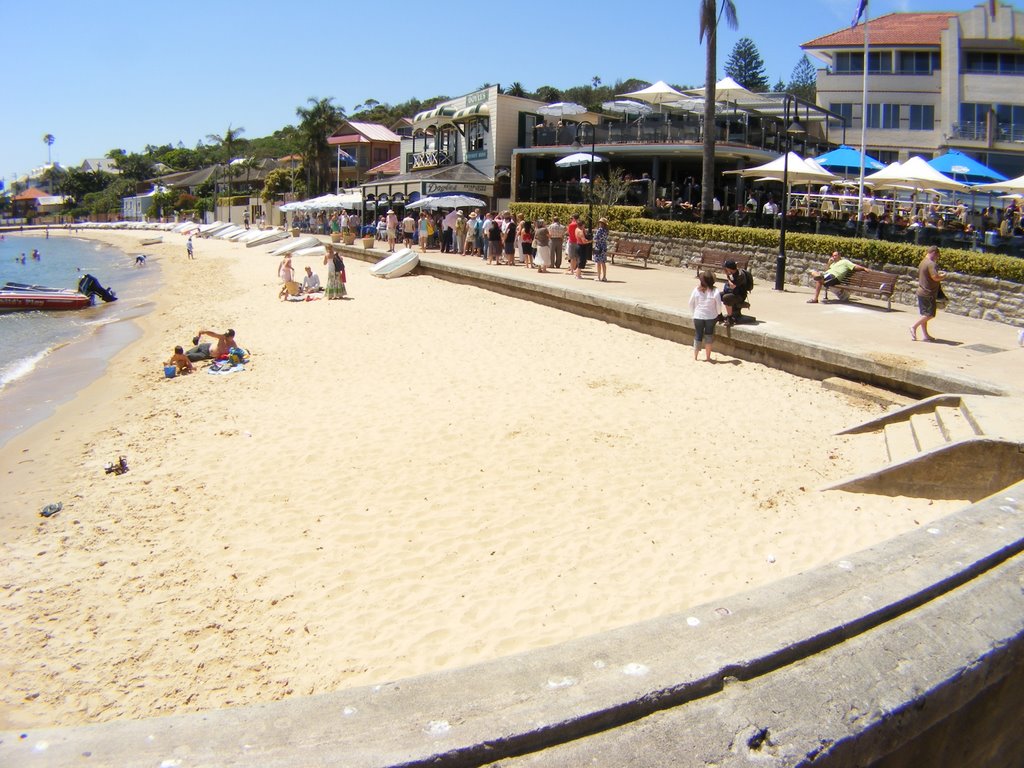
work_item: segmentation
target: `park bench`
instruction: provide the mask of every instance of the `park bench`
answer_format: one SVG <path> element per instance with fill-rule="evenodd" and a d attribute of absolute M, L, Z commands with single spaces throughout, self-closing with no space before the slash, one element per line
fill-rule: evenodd
<path fill-rule="evenodd" d="M 648 243 L 623 239 L 616 240 L 614 248 L 609 253 L 611 263 L 614 264 L 616 256 L 637 260 L 642 260 L 645 269 L 647 265 L 647 261 L 650 257 L 652 245 Z"/>
<path fill-rule="evenodd" d="M 750 258 L 749 254 L 739 254 L 721 250 L 711 249 L 703 249 L 698 257 L 694 258 L 691 263 L 698 273 L 709 270 L 715 273 L 724 274 L 724 262 L 730 259 L 735 260 L 738 270 L 748 269 Z"/>
<path fill-rule="evenodd" d="M 887 306 L 887 310 L 891 311 L 892 297 L 899 275 L 881 271 L 870 270 L 866 271 L 854 271 L 843 281 L 837 285 L 833 285 L 831 289 L 839 300 L 845 300 L 843 293 L 850 294 L 857 294 L 884 300 Z M 825 299 L 828 299 L 829 287 L 825 287 Z"/>

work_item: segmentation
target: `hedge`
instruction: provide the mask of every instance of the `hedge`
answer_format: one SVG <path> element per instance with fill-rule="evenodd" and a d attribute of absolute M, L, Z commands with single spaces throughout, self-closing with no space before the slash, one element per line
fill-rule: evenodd
<path fill-rule="evenodd" d="M 779 231 L 771 229 L 649 219 L 640 217 L 642 206 L 613 206 L 608 215 L 610 228 L 620 232 L 650 237 L 663 237 L 779 249 Z M 787 232 L 787 249 L 826 257 L 836 250 L 853 260 L 878 268 L 887 264 L 917 267 L 924 255 L 926 246 L 869 239 Z M 998 254 L 988 254 L 947 247 L 941 251 L 941 267 L 946 270 L 966 275 L 997 278 L 1024 284 L 1024 259 Z M 566 221 L 573 212 L 586 217 L 587 204 L 514 203 L 510 207 L 511 211 L 533 220 L 540 218 L 549 221 L 556 214 Z"/>

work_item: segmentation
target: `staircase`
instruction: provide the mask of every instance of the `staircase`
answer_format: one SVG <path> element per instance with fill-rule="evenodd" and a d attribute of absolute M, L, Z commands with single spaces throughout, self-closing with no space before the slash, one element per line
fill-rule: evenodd
<path fill-rule="evenodd" d="M 845 430 L 840 435 L 883 431 L 889 463 L 880 469 L 845 480 L 830 487 L 847 491 L 941 499 L 966 499 L 976 501 L 1024 479 L 1024 406 L 1012 399 L 969 395 L 947 394 L 925 399 Z"/>

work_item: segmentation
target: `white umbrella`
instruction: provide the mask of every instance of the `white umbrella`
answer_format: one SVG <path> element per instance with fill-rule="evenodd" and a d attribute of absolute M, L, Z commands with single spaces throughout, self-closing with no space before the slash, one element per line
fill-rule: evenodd
<path fill-rule="evenodd" d="M 902 164 L 894 163 L 879 171 L 864 177 L 866 181 L 874 182 L 876 186 L 908 185 L 920 189 L 928 188 L 948 190 L 963 190 L 968 189 L 968 185 L 963 184 L 948 177 L 933 168 L 919 156 L 914 156 Z"/>
<path fill-rule="evenodd" d="M 752 168 L 735 171 L 727 171 L 723 173 L 737 174 L 746 177 L 768 177 L 779 180 L 788 177 L 789 182 L 793 184 L 832 181 L 838 177 L 824 169 L 810 164 L 794 152 L 788 152 L 788 169 L 785 156 L 781 156 L 763 165 Z"/>
<path fill-rule="evenodd" d="M 715 97 L 716 101 L 733 101 L 744 96 L 753 95 L 753 92 L 739 84 L 732 78 L 727 76 L 715 84 Z M 686 93 L 703 97 L 706 88 L 699 88 L 688 91 Z"/>
<path fill-rule="evenodd" d="M 562 168 L 574 167 L 588 164 L 592 162 L 596 163 L 605 161 L 606 160 L 602 157 L 588 153 L 579 152 L 568 155 L 556 161 L 555 165 Z"/>
<path fill-rule="evenodd" d="M 586 107 L 577 103 L 569 102 L 555 102 L 541 107 L 535 110 L 540 114 L 547 116 L 556 116 L 560 117 L 584 114 L 589 111 Z"/>
<path fill-rule="evenodd" d="M 632 99 L 639 99 L 648 103 L 660 106 L 663 103 L 676 101 L 684 98 L 684 94 L 677 90 L 663 81 L 657 81 L 657 82 L 641 90 L 623 94 L 616 95 Z"/>
<path fill-rule="evenodd" d="M 977 185 L 972 188 L 972 191 L 986 192 L 993 191 L 1018 192 L 1024 193 L 1024 175 L 1016 178 L 1005 181 Z"/>
<path fill-rule="evenodd" d="M 422 198 L 405 206 L 406 208 L 432 210 L 444 208 L 475 207 L 484 207 L 485 203 L 481 199 L 461 194 L 449 194 Z"/>
<path fill-rule="evenodd" d="M 605 111 L 627 114 L 646 115 L 653 111 L 650 105 L 636 101 L 625 99 L 619 99 L 602 103 L 602 107 Z"/>

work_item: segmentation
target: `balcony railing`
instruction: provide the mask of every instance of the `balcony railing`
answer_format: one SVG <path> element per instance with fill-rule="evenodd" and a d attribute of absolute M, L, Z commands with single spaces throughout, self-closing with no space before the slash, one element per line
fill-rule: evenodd
<path fill-rule="evenodd" d="M 699 122 L 647 121 L 637 123 L 619 122 L 598 126 L 592 135 L 590 127 L 579 132 L 582 145 L 599 144 L 657 144 L 700 143 L 704 140 Z M 740 143 L 766 148 L 764 132 L 760 128 L 748 127 L 738 121 L 727 126 L 716 125 L 716 141 Z M 577 126 L 570 125 L 559 128 L 544 126 L 535 130 L 534 146 L 571 146 L 577 138 Z M 773 137 L 768 136 L 768 145 Z"/>
<path fill-rule="evenodd" d="M 418 152 L 414 152 L 411 156 L 411 164 L 408 170 L 419 170 L 449 165 L 454 164 L 455 160 L 452 154 L 444 150 L 431 149 Z"/>
<path fill-rule="evenodd" d="M 966 122 L 952 125 L 950 137 L 955 139 L 984 142 L 989 140 L 988 131 L 984 122 Z M 992 136 L 992 141 L 1024 143 L 1024 126 L 1000 124 L 994 128 L 996 134 Z"/>

